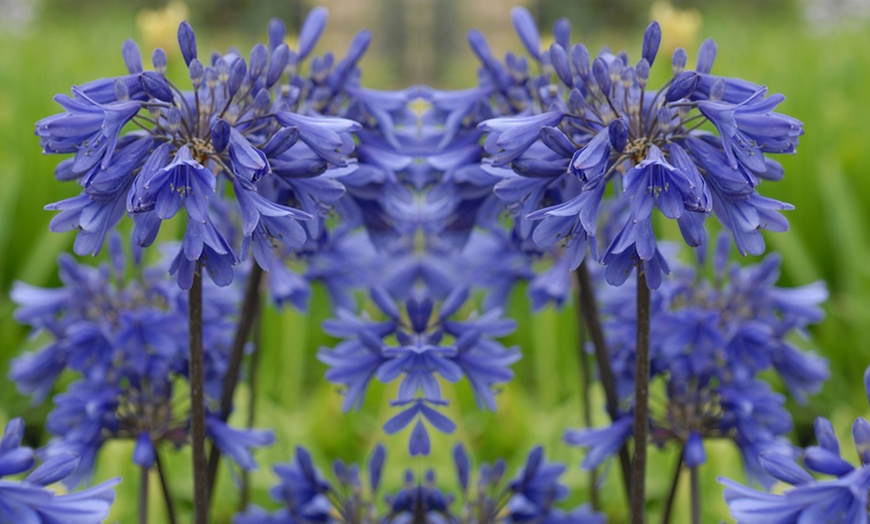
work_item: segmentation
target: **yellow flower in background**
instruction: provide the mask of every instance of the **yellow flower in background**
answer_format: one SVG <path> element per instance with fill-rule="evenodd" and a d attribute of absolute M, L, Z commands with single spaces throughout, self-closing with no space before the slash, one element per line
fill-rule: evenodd
<path fill-rule="evenodd" d="M 178 26 L 188 15 L 188 7 L 184 2 L 172 0 L 164 8 L 153 10 L 144 9 L 139 12 L 136 19 L 137 27 L 142 37 L 144 49 L 160 47 L 168 54 L 178 54 L 177 36 Z"/>
<path fill-rule="evenodd" d="M 660 0 L 653 3 L 650 10 L 651 17 L 659 22 L 662 30 L 662 36 L 661 49 L 669 54 L 678 47 L 682 47 L 686 49 L 695 49 L 697 38 L 702 22 L 702 17 L 699 11 L 695 9 L 677 9 L 670 2 Z"/>

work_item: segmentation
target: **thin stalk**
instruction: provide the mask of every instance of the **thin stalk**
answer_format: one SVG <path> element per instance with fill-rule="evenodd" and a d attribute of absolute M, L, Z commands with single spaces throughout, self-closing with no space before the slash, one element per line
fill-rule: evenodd
<path fill-rule="evenodd" d="M 260 344 L 261 324 L 257 323 L 254 327 L 254 346 L 250 361 L 250 369 L 248 374 L 249 396 L 248 415 L 246 423 L 248 429 L 253 428 L 255 423 L 256 389 L 260 352 Z M 242 485 L 240 505 L 240 510 L 243 511 L 248 507 L 250 496 L 250 485 L 249 472 L 244 470 L 242 478 Z"/>
<path fill-rule="evenodd" d="M 701 521 L 700 516 L 701 511 L 699 482 L 698 471 L 698 467 L 689 467 L 690 473 L 691 506 L 692 524 L 700 524 Z"/>
<path fill-rule="evenodd" d="M 679 479 L 681 475 L 683 462 L 683 452 L 681 451 L 678 456 L 677 462 L 674 469 L 672 481 L 664 509 L 661 522 L 663 524 L 669 524 L 673 506 L 675 500 L 677 488 L 679 483 Z"/>
<path fill-rule="evenodd" d="M 584 344 L 586 337 L 586 329 L 583 329 L 584 325 L 582 315 L 578 306 L 578 317 L 579 347 L 578 347 L 580 366 L 581 390 L 581 401 L 583 409 L 583 414 L 584 424 L 586 428 L 592 428 L 591 407 L 590 397 L 591 391 L 591 375 L 588 355 L 584 348 Z M 591 489 L 590 499 L 593 509 L 598 510 L 600 506 L 598 484 L 598 473 L 597 468 L 589 471 L 589 478 Z"/>
<path fill-rule="evenodd" d="M 245 344 L 259 315 L 261 296 L 261 284 L 263 271 L 255 262 L 249 275 L 239 321 L 230 352 L 230 356 L 221 394 L 220 413 L 220 418 L 226 422 L 232 409 L 232 402 L 237 385 L 244 355 Z M 209 454 L 208 467 L 208 488 L 209 492 L 213 491 L 216 479 L 220 458 L 220 453 L 216 446 L 212 446 Z"/>
<path fill-rule="evenodd" d="M 174 505 L 166 476 L 158 452 L 155 457 L 155 464 L 160 481 L 162 494 L 164 498 L 167 514 L 169 524 L 177 524 Z"/>
<path fill-rule="evenodd" d="M 612 370 L 594 295 L 590 274 L 584 260 L 575 272 L 579 285 L 579 298 L 580 312 L 584 320 L 593 344 L 600 377 L 605 393 L 607 410 L 612 420 L 616 420 L 618 409 L 618 399 L 616 389 L 616 381 Z M 627 446 L 623 445 L 619 453 L 620 465 L 626 498 L 631 500 L 631 460 Z"/>
<path fill-rule="evenodd" d="M 650 293 L 647 285 L 642 263 L 637 265 L 637 320 L 635 394 L 634 438 L 635 442 L 634 457 L 632 467 L 632 480 L 631 515 L 633 524 L 643 524 L 644 520 L 645 492 L 645 479 L 648 427 L 650 361 L 649 348 L 650 326 Z"/>
<path fill-rule="evenodd" d="M 148 500 L 149 468 L 145 466 L 141 466 L 140 471 L 140 479 L 138 503 L 138 520 L 139 524 L 147 524 L 148 520 Z"/>
<path fill-rule="evenodd" d="M 198 261 L 189 295 L 190 360 L 189 367 L 191 398 L 191 430 L 194 485 L 195 524 L 208 524 L 208 500 L 207 467 L 205 452 L 205 437 L 206 433 L 205 422 L 204 387 L 204 357 L 202 335 L 202 270 L 201 265 Z"/>

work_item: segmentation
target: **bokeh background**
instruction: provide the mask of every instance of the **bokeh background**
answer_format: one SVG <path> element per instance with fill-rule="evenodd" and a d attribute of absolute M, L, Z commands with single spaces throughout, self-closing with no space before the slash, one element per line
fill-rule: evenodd
<path fill-rule="evenodd" d="M 522 48 L 510 25 L 509 8 L 521 2 L 539 19 L 544 35 L 562 15 L 572 20 L 574 38 L 594 51 L 604 45 L 638 56 L 643 28 L 655 17 L 663 25 L 663 58 L 677 45 L 688 49 L 691 63 L 703 38 L 712 37 L 720 49 L 713 72 L 759 82 L 788 97 L 779 109 L 804 121 L 806 131 L 796 156 L 781 158 L 787 172 L 784 181 L 764 187 L 765 194 L 794 204 L 791 232 L 767 236 L 769 251 L 777 250 L 783 258 L 782 285 L 800 285 L 824 278 L 831 291 L 825 322 L 812 329 L 812 340 L 803 344 L 830 360 L 832 379 L 805 407 L 790 403 L 795 420 L 794 441 L 803 446 L 812 443 L 812 422 L 819 414 L 831 418 L 847 443 L 853 417 L 870 415 L 861 377 L 870 360 L 870 173 L 870 99 L 870 0 L 741 0 L 650 2 L 643 0 L 512 1 L 504 0 L 324 0 L 331 18 L 317 51 L 343 52 L 356 30 L 372 29 L 375 41 L 362 62 L 365 86 L 392 89 L 423 82 L 442 89 L 474 86 L 476 65 L 464 36 L 474 26 L 486 33 L 497 55 Z M 282 17 L 292 34 L 314 2 L 242 0 L 131 1 L 0 0 L 0 424 L 17 415 L 27 419 L 29 444 L 37 446 L 47 438 L 40 427 L 50 406 L 31 406 L 5 378 L 10 358 L 38 345 L 13 319 L 8 292 L 15 279 L 42 286 L 57 285 L 56 256 L 71 249 L 73 235 L 48 233 L 50 215 L 42 206 L 77 193 L 75 185 L 56 182 L 52 174 L 58 158 L 42 156 L 33 129 L 34 121 L 60 110 L 51 97 L 87 80 L 126 72 L 119 52 L 124 38 L 135 37 L 147 59 L 153 46 L 170 51 L 170 70 L 182 71 L 174 34 L 180 19 L 193 23 L 201 52 L 237 45 L 245 54 L 255 42 L 264 39 L 269 18 Z M 564 428 L 582 426 L 575 312 L 573 305 L 532 314 L 522 288 L 513 297 L 509 314 L 520 321 L 509 342 L 521 346 L 525 358 L 514 366 L 517 378 L 501 390 L 497 414 L 478 412 L 466 383 L 457 385 L 451 415 L 459 421 L 458 433 L 435 442 L 433 457 L 412 461 L 405 452 L 406 434 L 388 438 L 378 428 L 389 417 L 388 390 L 373 388 L 361 413 L 341 414 L 338 391 L 323 379 L 324 366 L 315 359 L 317 348 L 333 343 L 318 327 L 329 314 L 328 297 L 319 289 L 308 312 L 266 310 L 262 327 L 263 363 L 256 384 L 256 425 L 275 428 L 277 444 L 257 454 L 262 466 L 252 477 L 254 501 L 272 509 L 266 489 L 274 482 L 270 464 L 289 461 L 296 445 L 308 446 L 324 471 L 334 458 L 362 461 L 378 441 L 389 447 L 387 488 L 399 486 L 404 468 L 437 470 L 439 483 L 449 488 L 455 481 L 448 453 L 457 440 L 465 443 L 478 463 L 505 456 L 513 473 L 534 444 L 544 444 L 550 458 L 567 462 L 572 503 L 588 500 L 588 477 L 577 468 L 583 453 L 560 442 Z M 702 469 L 704 522 L 729 520 L 716 476 L 744 479 L 739 457 L 728 442 L 708 445 L 709 464 Z M 137 479 L 130 464 L 130 443 L 108 445 L 98 465 L 97 480 L 124 475 L 112 521 L 134 522 Z M 670 481 L 674 450 L 653 451 L 648 492 L 650 512 L 659 511 Z M 168 450 L 172 487 L 186 512 L 192 494 L 187 454 Z M 604 478 L 602 501 L 613 523 L 627 517 L 615 470 Z M 230 515 L 238 505 L 235 486 L 225 470 L 218 486 L 217 514 Z M 674 523 L 686 520 L 687 481 L 682 484 Z M 162 504 L 154 496 L 152 522 L 163 522 Z M 603 395 L 596 388 L 592 405 L 603 406 Z M 605 424 L 604 410 L 597 408 L 592 419 Z M 242 400 L 252 393 L 246 385 L 238 395 Z M 244 409 L 233 415 L 244 421 Z"/>

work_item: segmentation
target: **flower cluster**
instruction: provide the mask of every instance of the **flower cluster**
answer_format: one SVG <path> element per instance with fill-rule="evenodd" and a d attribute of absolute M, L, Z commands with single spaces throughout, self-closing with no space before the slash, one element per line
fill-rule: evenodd
<path fill-rule="evenodd" d="M 857 468 L 841 457 L 840 444 L 832 424 L 827 418 L 819 417 L 815 423 L 815 434 L 819 445 L 808 447 L 803 454 L 803 463 L 806 469 L 800 467 L 791 455 L 772 451 L 762 452 L 758 460 L 764 471 L 777 481 L 794 486 L 780 494 L 759 492 L 728 479 L 719 479 L 726 487 L 724 495 L 732 514 L 739 522 L 748 524 L 772 522 L 866 523 L 870 517 L 868 510 L 868 492 L 870 484 L 870 424 L 863 418 L 856 419 L 851 430 L 860 464 Z M 864 386 L 870 399 L 870 367 L 864 373 Z M 805 470 L 823 475 L 834 476 L 836 480 L 818 480 Z"/>
<path fill-rule="evenodd" d="M 749 474 L 768 487 L 774 480 L 758 462 L 759 453 L 768 449 L 790 454 L 791 448 L 783 436 L 792 429 L 791 417 L 784 407 L 785 397 L 773 391 L 760 374 L 773 369 L 796 400 L 804 402 L 807 394 L 816 393 L 829 375 L 826 360 L 797 348 L 791 340 L 825 315 L 819 306 L 828 296 L 822 281 L 794 289 L 778 288 L 780 257 L 771 254 L 758 265 L 728 265 L 729 238 L 721 235 L 713 261 L 715 277 L 711 282 L 702 277 L 698 268 L 676 265 L 674 272 L 651 297 L 651 380 L 663 379 L 668 400 L 660 412 L 652 412 L 651 440 L 660 446 L 672 441 L 686 447 L 687 464 L 696 466 L 704 462 L 703 439 L 720 438 L 732 439 L 741 451 Z M 625 400 L 624 412 L 609 428 L 567 431 L 566 442 L 590 448 L 582 466 L 595 469 L 606 457 L 616 452 L 631 434 L 630 409 L 634 390 L 635 312 L 632 284 L 621 288 L 599 288 L 605 331 L 620 398 Z"/>
<path fill-rule="evenodd" d="M 414 294 L 400 306 L 379 286 L 372 291 L 371 298 L 386 318 L 382 321 L 374 321 L 343 310 L 338 310 L 338 318 L 325 322 L 324 329 L 332 335 L 346 339 L 332 350 L 322 349 L 318 357 L 330 367 L 327 378 L 346 387 L 344 409 L 360 408 L 366 389 L 372 378 L 388 383 L 401 378 L 397 396 L 391 404 L 403 407 L 402 411 L 385 423 L 384 430 L 391 435 L 416 421 L 410 437 L 409 451 L 413 455 L 429 455 L 430 441 L 423 419 L 440 431 L 451 433 L 456 425 L 434 408 L 448 404 L 438 379 L 457 383 L 464 375 L 470 382 L 480 408 L 495 409 L 492 385 L 510 380 L 513 375 L 509 368 L 519 357 L 518 351 L 506 348 L 492 337 L 503 336 L 513 331 L 515 322 L 501 318 L 500 310 L 493 310 L 479 317 L 463 321 L 452 319 L 468 299 L 468 288 L 458 288 L 438 305 L 430 296 Z"/>
<path fill-rule="evenodd" d="M 765 249 L 760 230 L 784 231 L 789 224 L 778 212 L 791 206 L 756 194 L 760 181 L 782 179 L 782 167 L 764 153 L 793 153 L 803 126 L 797 120 L 773 111 L 784 98 L 780 95 L 766 96 L 767 88 L 739 79 L 711 75 L 716 48 L 710 39 L 701 46 L 695 71 L 686 69 L 687 52 L 677 48 L 672 59 L 672 77 L 659 89 L 648 88 L 650 69 L 656 59 L 661 38 L 660 26 L 654 21 L 645 32 L 641 59 L 633 66 L 625 53 L 615 54 L 606 49 L 592 59 L 583 44 L 570 45 L 570 25 L 563 19 L 554 26 L 555 43 L 541 51 L 540 37 L 530 14 L 521 7 L 512 12 L 515 27 L 532 60 L 538 63 L 539 76 L 530 76 L 528 60 L 509 54 L 503 64 L 494 59 L 480 36 L 473 33 L 471 43 L 483 64 L 481 94 L 496 92 L 503 104 L 517 112 L 482 122 L 479 127 L 486 132 L 487 172 L 502 178 L 494 190 L 511 208 L 520 239 L 531 237 L 540 248 L 562 247 L 568 269 L 575 269 L 586 256 L 587 249 L 607 267 L 606 280 L 615 286 L 623 283 L 636 265 L 642 264 L 650 288 L 657 288 L 669 269 L 659 249 L 653 226 L 653 209 L 678 222 L 683 238 L 692 247 L 705 243 L 704 219 L 712 212 L 732 234 L 741 253 L 759 254 Z M 609 224 L 599 225 L 600 206 L 610 181 L 615 188 L 613 197 L 624 204 L 625 212 L 608 217 Z M 599 255 L 597 241 L 600 227 L 616 227 L 618 232 Z M 701 127 L 707 122 L 718 130 L 718 135 Z"/>
<path fill-rule="evenodd" d="M 32 448 L 20 446 L 25 431 L 22 419 L 16 418 L 8 423 L 0 440 L 0 522 L 15 522 L 89 524 L 98 524 L 106 518 L 115 496 L 113 488 L 121 479 L 110 480 L 76 493 L 60 494 L 46 487 L 68 477 L 77 467 L 80 458 L 73 452 L 63 452 L 50 455 L 35 470 L 36 456 Z M 2 478 L 27 473 L 21 482 Z"/>
<path fill-rule="evenodd" d="M 355 40 L 347 57 L 336 65 L 330 57 L 312 61 L 310 78 L 299 75 L 300 65 L 311 52 L 325 25 L 327 12 L 323 8 L 312 10 L 302 29 L 298 49 L 293 52 L 284 41 L 284 26 L 279 22 L 270 23 L 269 45 L 256 44 L 247 61 L 236 51 L 215 54 L 205 63 L 199 60 L 194 32 L 186 21 L 178 29 L 179 46 L 189 73 L 191 89 L 184 91 L 167 79 L 167 54 L 159 48 L 152 55 L 153 70 L 144 70 L 138 46 L 129 39 L 122 48 L 129 75 L 93 81 L 72 89 L 72 96 L 59 95 L 55 98 L 65 111 L 39 121 L 35 127 L 45 153 L 74 154 L 60 163 L 55 173 L 59 180 L 76 180 L 83 188 L 82 194 L 46 207 L 60 212 L 51 222 L 52 231 L 79 230 L 74 247 L 77 254 L 99 253 L 106 236 L 125 214 L 131 215 L 136 225 L 134 239 L 139 246 L 151 246 L 162 223 L 184 210 L 186 225 L 184 239 L 170 268 L 183 289 L 189 288 L 199 263 L 215 283 L 227 286 L 233 279 L 233 266 L 251 250 L 259 266 L 269 272 L 276 264 L 276 250 L 299 250 L 310 239 L 322 236 L 325 215 L 346 189 L 339 180 L 353 171 L 348 155 L 355 149 L 352 135 L 361 125 L 351 120 L 322 114 L 334 104 L 343 105 L 346 84 L 356 82 L 356 63 L 369 42 L 366 34 Z M 227 216 L 234 213 L 240 217 L 240 232 Z M 136 129 L 122 133 L 129 123 Z"/>
<path fill-rule="evenodd" d="M 111 263 L 95 267 L 80 265 L 67 255 L 60 258 L 61 289 L 44 289 L 16 282 L 11 296 L 18 305 L 16 319 L 33 327 L 36 337 L 49 339 L 41 349 L 13 360 L 9 378 L 36 402 L 41 402 L 52 390 L 62 373 L 68 369 L 78 377 L 54 398 L 54 407 L 45 426 L 56 438 L 48 446 L 49 454 L 59 450 L 75 452 L 82 462 L 67 480 L 72 486 L 90 477 L 99 450 L 108 439 L 131 439 L 136 442 L 132 461 L 148 468 L 154 463 L 158 445 L 165 443 L 179 448 L 189 440 L 189 412 L 178 407 L 178 383 L 188 381 L 188 296 L 166 278 L 166 265 L 127 267 L 120 238 L 115 234 L 108 239 Z M 205 387 L 209 412 L 206 425 L 211 442 L 246 470 L 257 466 L 248 448 L 272 444 L 272 432 L 232 429 L 224 423 L 214 402 L 220 395 L 241 295 L 235 287 L 204 286 Z"/>
<path fill-rule="evenodd" d="M 542 448 L 538 447 L 531 451 L 524 466 L 513 481 L 505 482 L 505 462 L 501 460 L 494 464 L 481 466 L 476 485 L 472 487 L 471 466 L 467 453 L 461 445 L 455 446 L 453 455 L 459 483 L 463 495 L 461 506 L 456 509 L 454 496 L 443 492 L 437 487 L 434 472 L 428 469 L 421 483 L 409 469 L 404 476 L 404 486 L 398 491 L 384 496 L 388 508 L 386 514 L 378 516 L 376 506 L 386 455 L 383 447 L 379 445 L 372 454 L 368 467 L 368 488 L 363 487 L 358 466 L 336 461 L 333 469 L 338 486 L 334 487 L 319 474 L 306 450 L 297 447 L 294 463 L 274 467 L 282 483 L 271 490 L 272 498 L 284 507 L 273 514 L 256 507 L 234 518 L 234 524 L 288 524 L 292 522 L 384 522 L 407 523 L 413 522 L 510 524 L 524 522 L 538 522 L 552 524 L 604 524 L 605 518 L 583 505 L 567 513 L 555 505 L 566 497 L 568 489 L 558 481 L 565 469 L 563 465 L 546 462 Z"/>

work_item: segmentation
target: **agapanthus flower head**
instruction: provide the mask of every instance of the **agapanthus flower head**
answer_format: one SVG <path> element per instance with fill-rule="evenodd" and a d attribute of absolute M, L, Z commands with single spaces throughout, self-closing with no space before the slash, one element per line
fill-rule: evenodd
<path fill-rule="evenodd" d="M 324 327 L 327 333 L 346 339 L 333 349 L 321 348 L 318 358 L 330 367 L 326 375 L 328 380 L 346 386 L 344 410 L 360 406 L 372 377 L 386 383 L 400 380 L 397 396 L 391 403 L 403 410 L 384 424 L 385 431 L 390 434 L 400 431 L 414 422 L 408 451 L 413 455 L 429 455 L 430 443 L 425 422 L 442 432 L 451 433 L 456 425 L 437 410 L 448 403 L 443 393 L 440 381 L 455 383 L 466 376 L 473 387 L 476 400 L 481 408 L 495 409 L 493 386 L 510 380 L 514 376 L 508 367 L 520 358 L 518 350 L 506 348 L 495 339 L 508 334 L 514 330 L 514 322 L 501 317 L 501 310 L 493 310 L 467 320 L 453 319 L 469 298 L 468 288 L 459 287 L 442 301 L 436 301 L 424 292 L 415 293 L 402 303 L 397 303 L 384 288 L 376 287 L 371 292 L 372 300 L 385 317 L 383 321 L 374 321 L 364 316 L 358 317 L 347 311 L 339 310 L 336 319 L 325 322 Z"/>
<path fill-rule="evenodd" d="M 85 524 L 98 524 L 106 519 L 115 497 L 114 488 L 121 479 L 113 479 L 83 490 L 61 495 L 47 487 L 68 477 L 78 466 L 79 456 L 71 452 L 65 452 L 49 455 L 36 468 L 36 454 L 31 448 L 20 446 L 25 429 L 22 418 L 15 418 L 8 423 L 0 440 L 0 505 L 0 521 L 14 523 L 54 524 L 58 523 Z M 3 479 L 3 477 L 28 473 L 22 480 Z"/>
<path fill-rule="evenodd" d="M 784 405 L 786 399 L 761 378 L 763 371 L 775 371 L 797 402 L 805 402 L 807 395 L 817 392 L 829 375 L 825 360 L 794 345 L 792 334 L 804 332 L 810 324 L 820 321 L 824 314 L 820 307 L 828 294 L 822 282 L 789 289 L 777 287 L 780 259 L 772 254 L 756 265 L 726 264 L 730 242 L 723 236 L 713 257 L 714 275 L 710 281 L 702 277 L 702 268 L 673 263 L 674 273 L 651 295 L 651 381 L 663 380 L 667 401 L 652 411 L 650 437 L 658 446 L 673 442 L 684 449 L 685 464 L 699 466 L 706 458 L 702 440 L 723 438 L 733 441 L 742 453 L 749 476 L 767 486 L 774 480 L 758 462 L 758 454 L 765 450 L 789 454 L 791 448 L 784 437 L 792 428 L 792 420 Z M 622 410 L 610 427 L 567 431 L 565 442 L 589 449 L 582 466 L 591 470 L 616 453 L 631 435 L 635 348 L 635 309 L 634 283 L 621 288 L 602 287 L 598 291 L 605 317 L 604 326 Z"/>
<path fill-rule="evenodd" d="M 74 452 L 78 458 L 76 471 L 65 478 L 71 486 L 89 478 L 100 449 L 109 438 L 134 440 L 133 462 L 150 468 L 160 445 L 184 446 L 189 438 L 189 412 L 179 409 L 177 394 L 179 383 L 188 380 L 188 296 L 166 277 L 166 263 L 157 266 L 127 265 L 120 238 L 113 234 L 109 240 L 111 264 L 94 267 L 79 264 L 66 254 L 59 260 L 62 288 L 43 289 L 16 282 L 12 296 L 19 306 L 15 318 L 47 336 L 45 346 L 12 361 L 9 378 L 38 404 L 46 398 L 64 372 L 75 378 L 66 389 L 53 398 L 54 407 L 47 417 L 46 428 L 55 438 L 48 445 L 48 452 Z M 271 444 L 273 436 L 270 431 L 231 429 L 220 417 L 215 401 L 220 397 L 241 295 L 235 287 L 221 288 L 211 284 L 204 286 L 203 332 L 205 345 L 205 391 L 209 410 L 207 434 L 217 448 L 245 470 L 257 468 L 250 449 Z"/>
<path fill-rule="evenodd" d="M 135 219 L 137 242 L 143 246 L 151 245 L 162 222 L 181 213 L 187 225 L 182 246 L 171 269 L 183 289 L 189 288 L 198 265 L 218 284 L 227 286 L 233 279 L 232 267 L 252 249 L 258 264 L 267 271 L 273 267 L 273 251 L 283 246 L 298 251 L 309 237 L 317 237 L 324 227 L 322 219 L 345 189 L 329 172 L 348 168 L 354 145 L 352 135 L 361 125 L 333 114 L 348 96 L 345 87 L 358 81 L 356 64 L 367 42 L 357 40 L 344 60 L 333 66 L 332 60 L 313 60 L 310 77 L 300 76 L 298 64 L 310 54 L 327 20 L 322 7 L 309 14 L 296 52 L 282 42 L 283 24 L 272 24 L 270 31 L 271 48 L 257 44 L 247 59 L 235 51 L 214 55 L 210 63 L 199 59 L 193 28 L 185 21 L 178 28 L 178 42 L 191 79 L 188 90 L 167 79 L 165 53 L 159 50 L 153 56 L 154 71 L 144 71 L 137 46 L 128 39 L 123 53 L 130 75 L 74 86 L 72 94 L 55 97 L 65 111 L 37 122 L 36 131 L 45 152 L 75 154 L 58 166 L 57 177 L 63 180 L 78 180 L 84 193 L 46 207 L 60 212 L 50 223 L 53 231 L 79 230 L 74 249 L 78 254 L 99 253 L 106 236 L 127 213 Z M 242 251 L 217 201 L 224 199 L 237 202 L 230 211 L 241 216 Z M 123 133 L 129 123 L 133 130 Z"/>
<path fill-rule="evenodd" d="M 650 69 L 656 58 L 661 35 L 659 24 L 652 22 L 644 35 L 641 60 L 632 64 L 625 53 L 615 54 L 606 49 L 593 58 L 581 43 L 568 48 L 569 31 L 563 22 L 555 28 L 560 39 L 543 51 L 531 15 L 517 7 L 512 16 L 518 33 L 532 60 L 541 63 L 541 76 L 530 77 L 522 60 L 509 55 L 504 66 L 494 60 L 477 35 L 470 40 L 493 84 L 504 86 L 505 70 L 521 72 L 529 88 L 510 91 L 521 108 L 516 114 L 505 114 L 481 123 L 492 173 L 502 177 L 494 192 L 508 203 L 523 238 L 531 235 L 543 247 L 559 243 L 568 253 L 571 269 L 582 261 L 591 242 L 601 233 L 597 219 L 605 185 L 615 186 L 614 198 L 626 200 L 631 212 L 620 217 L 620 227 L 599 260 L 610 269 L 605 275 L 609 283 L 620 286 L 635 267 L 643 267 L 650 288 L 657 288 L 668 271 L 653 226 L 653 210 L 678 223 L 685 242 L 694 248 L 705 243 L 704 221 L 712 212 L 732 234 L 741 254 L 760 254 L 765 249 L 760 230 L 784 231 L 789 224 L 778 212 L 792 206 L 757 195 L 756 189 L 762 179 L 781 179 L 782 169 L 766 153 L 794 153 L 803 124 L 774 110 L 785 99 L 780 95 L 767 96 L 766 88 L 738 79 L 710 75 L 715 49 L 709 41 L 701 48 L 697 70 L 685 70 L 685 52 L 681 49 L 674 54 L 672 77 L 656 90 L 648 85 Z M 700 127 L 708 121 L 719 131 L 717 135 Z"/>
<path fill-rule="evenodd" d="M 724 496 L 731 513 L 738 521 L 749 524 L 775 521 L 779 522 L 866 523 L 870 517 L 868 510 L 868 492 L 870 484 L 870 424 L 863 418 L 856 419 L 851 430 L 860 465 L 854 466 L 842 456 L 839 442 L 832 425 L 827 419 L 820 417 L 815 422 L 815 434 L 819 445 L 806 448 L 802 455 L 803 468 L 799 465 L 794 456 L 773 451 L 762 452 L 758 458 L 761 468 L 776 481 L 792 486 L 781 493 L 760 492 L 725 478 L 718 479 L 725 487 Z M 865 389 L 870 399 L 870 367 L 864 373 Z M 815 477 L 810 472 L 820 475 L 837 477 L 833 479 Z"/>

